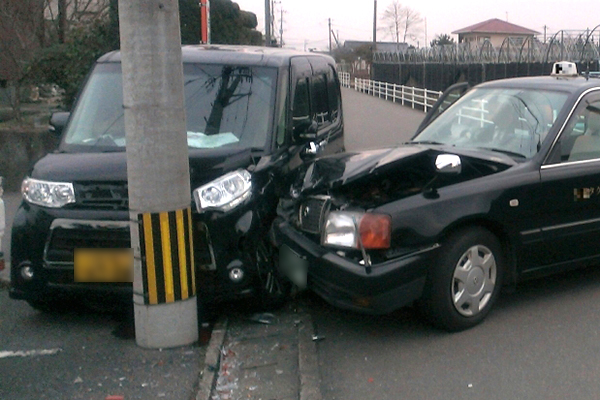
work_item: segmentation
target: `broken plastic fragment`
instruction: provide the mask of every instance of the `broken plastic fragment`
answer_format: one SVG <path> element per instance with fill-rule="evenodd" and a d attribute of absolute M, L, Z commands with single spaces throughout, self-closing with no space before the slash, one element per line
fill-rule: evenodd
<path fill-rule="evenodd" d="M 273 314 L 269 313 L 256 313 L 258 314 L 253 314 L 249 319 L 250 321 L 258 323 L 267 325 L 271 325 L 275 323 L 276 322 L 276 318 Z"/>
<path fill-rule="evenodd" d="M 83 379 L 82 378 L 78 376 L 74 381 L 73 383 L 83 383 Z"/>
<path fill-rule="evenodd" d="M 315 335 L 312 336 L 312 340 L 315 342 L 321 341 L 325 339 L 325 336 L 315 334 Z"/>

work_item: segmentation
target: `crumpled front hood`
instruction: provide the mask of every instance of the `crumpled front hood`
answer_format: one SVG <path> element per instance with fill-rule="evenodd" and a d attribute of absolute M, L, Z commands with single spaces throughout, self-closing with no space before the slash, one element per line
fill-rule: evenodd
<path fill-rule="evenodd" d="M 325 187 L 334 187 L 346 184 L 367 175 L 375 172 L 379 169 L 383 168 L 391 163 L 408 163 L 410 160 L 431 150 L 429 148 L 421 146 L 402 146 L 394 148 L 388 148 L 364 151 L 360 152 L 349 152 L 321 158 L 308 165 L 304 174 L 300 174 L 303 178 L 297 188 L 303 191 L 319 190 Z"/>
<path fill-rule="evenodd" d="M 405 197 L 427 190 L 429 191 L 503 171 L 519 163 L 506 155 L 495 152 L 475 149 L 458 148 L 443 145 L 407 144 L 392 148 L 344 153 L 318 159 L 305 167 L 304 173 L 300 173 L 292 189 L 291 196 L 296 197 L 329 191 L 359 200 L 361 204 L 372 205 Z M 457 174 L 440 174 L 435 167 L 436 157 L 441 154 L 455 154 L 460 156 L 462 161 L 462 171 Z"/>

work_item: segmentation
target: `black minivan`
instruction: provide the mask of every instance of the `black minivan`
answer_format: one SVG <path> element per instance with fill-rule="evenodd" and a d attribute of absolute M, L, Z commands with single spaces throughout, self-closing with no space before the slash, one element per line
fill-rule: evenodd
<path fill-rule="evenodd" d="M 305 160 L 344 150 L 341 93 L 334 60 L 326 55 L 260 47 L 199 45 L 182 47 L 186 114 L 192 194 L 194 242 L 197 293 L 212 302 L 257 295 L 265 305 L 274 305 L 285 299 L 290 285 L 277 273 L 277 256 L 268 239 L 268 231 L 275 216 L 279 194 L 288 191 L 293 173 Z M 70 115 L 53 115 L 54 127 L 61 138 L 58 150 L 36 162 L 22 186 L 23 201 L 14 219 L 12 229 L 10 298 L 24 300 L 37 309 L 50 311 L 79 295 L 85 298 L 98 295 L 103 299 L 131 300 L 132 284 L 74 282 L 74 250 L 80 248 L 130 248 L 130 242 L 122 83 L 120 52 L 111 52 L 101 57 L 94 66 Z M 235 193 L 216 196 L 225 187 L 235 187 Z M 226 185 L 227 181 L 245 183 L 241 185 Z"/>

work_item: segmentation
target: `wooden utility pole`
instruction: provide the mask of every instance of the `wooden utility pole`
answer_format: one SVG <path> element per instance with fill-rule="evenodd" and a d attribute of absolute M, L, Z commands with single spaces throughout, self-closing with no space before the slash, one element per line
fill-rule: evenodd
<path fill-rule="evenodd" d="M 66 39 L 67 23 L 67 15 L 68 9 L 66 0 L 58 0 L 58 6 L 57 4 L 58 12 L 58 40 L 60 44 L 65 43 Z"/>

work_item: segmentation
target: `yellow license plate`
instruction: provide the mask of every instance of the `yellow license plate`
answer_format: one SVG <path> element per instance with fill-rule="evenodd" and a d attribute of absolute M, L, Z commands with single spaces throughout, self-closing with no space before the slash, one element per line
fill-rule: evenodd
<path fill-rule="evenodd" d="M 74 278 L 75 282 L 133 282 L 133 249 L 75 249 L 74 254 Z"/>

